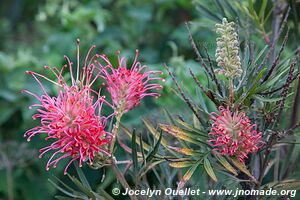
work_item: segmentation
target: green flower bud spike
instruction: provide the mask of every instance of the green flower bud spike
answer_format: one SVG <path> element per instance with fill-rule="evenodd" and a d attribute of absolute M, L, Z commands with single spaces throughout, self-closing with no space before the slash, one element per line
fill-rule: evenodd
<path fill-rule="evenodd" d="M 217 69 L 216 71 L 217 73 L 221 73 L 228 77 L 232 79 L 236 77 L 240 77 L 242 74 L 241 64 L 239 54 L 239 44 L 238 37 L 237 33 L 235 29 L 235 23 L 233 22 L 228 22 L 226 18 L 223 18 L 222 23 L 223 24 L 216 24 L 216 33 L 220 35 L 217 39 L 217 47 L 215 57 L 216 57 L 216 61 L 218 66 L 222 67 L 222 69 Z"/>

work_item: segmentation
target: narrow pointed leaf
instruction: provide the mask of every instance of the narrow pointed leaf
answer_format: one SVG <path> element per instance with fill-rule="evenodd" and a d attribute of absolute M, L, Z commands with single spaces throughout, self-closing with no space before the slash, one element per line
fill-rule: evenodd
<path fill-rule="evenodd" d="M 162 130 L 159 136 L 159 138 L 153 149 L 150 153 L 146 158 L 146 162 L 148 162 L 152 160 L 156 154 L 159 148 L 160 142 L 161 144 L 162 136 Z"/>
<path fill-rule="evenodd" d="M 142 120 L 146 126 L 147 128 L 150 132 L 155 138 L 156 139 L 157 139 L 158 141 L 160 134 L 147 119 L 142 119 Z M 169 148 L 167 147 L 169 146 L 167 141 L 165 139 L 161 138 L 161 143 L 165 148 Z"/>
<path fill-rule="evenodd" d="M 134 128 L 132 135 L 131 141 L 132 149 L 132 154 L 133 168 L 135 175 L 138 171 L 138 163 L 137 152 L 136 137 L 136 132 Z"/>
<path fill-rule="evenodd" d="M 85 176 L 81 168 L 79 167 L 78 166 L 76 162 L 75 167 L 76 171 L 82 184 L 86 187 L 91 190 L 91 188 L 88 182 L 88 181 Z"/>
<path fill-rule="evenodd" d="M 204 167 L 208 175 L 216 182 L 218 181 L 216 176 L 213 170 L 209 160 L 207 157 L 204 157 Z"/>
<path fill-rule="evenodd" d="M 180 181 L 178 185 L 177 190 L 179 190 L 183 188 L 184 186 L 190 179 L 199 165 L 200 164 L 200 160 L 192 166 L 184 175 L 182 179 Z"/>
<path fill-rule="evenodd" d="M 224 167 L 230 172 L 237 176 L 238 174 L 237 172 L 225 158 L 221 156 L 215 155 L 215 156 L 220 164 Z"/>
<path fill-rule="evenodd" d="M 249 177 L 256 181 L 255 177 L 252 176 L 252 175 L 247 168 L 244 163 L 242 163 L 236 158 L 232 158 L 231 160 L 235 166 Z"/>
<path fill-rule="evenodd" d="M 125 126 L 121 125 L 122 128 L 127 135 L 131 138 L 132 138 L 132 134 L 131 133 Z M 144 142 L 143 143 L 143 148 L 147 151 L 149 151 L 150 147 L 149 145 Z M 140 140 L 139 136 L 136 136 L 136 143 L 140 145 Z"/>
<path fill-rule="evenodd" d="M 189 162 L 185 161 L 180 161 L 182 162 L 173 162 L 169 163 L 169 167 L 170 166 L 174 168 L 182 168 L 191 167 L 194 163 Z"/>

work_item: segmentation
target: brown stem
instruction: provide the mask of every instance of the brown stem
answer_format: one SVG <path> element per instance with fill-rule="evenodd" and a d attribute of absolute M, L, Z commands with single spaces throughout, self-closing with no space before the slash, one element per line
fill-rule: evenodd
<path fill-rule="evenodd" d="M 116 174 L 117 178 L 120 182 L 123 187 L 124 188 L 130 190 L 131 190 L 131 188 L 127 182 L 125 178 L 119 168 L 117 167 L 115 159 L 112 156 L 111 161 L 111 165 L 113 169 Z M 136 196 L 134 195 L 129 195 L 129 198 L 132 200 L 137 200 Z"/>

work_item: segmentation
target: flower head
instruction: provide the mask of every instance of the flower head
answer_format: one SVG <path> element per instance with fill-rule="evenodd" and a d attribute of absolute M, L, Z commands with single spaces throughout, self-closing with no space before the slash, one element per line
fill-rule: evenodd
<path fill-rule="evenodd" d="M 236 32 L 234 27 L 235 23 L 233 22 L 228 22 L 226 18 L 222 19 L 222 24 L 216 24 L 216 32 L 221 36 L 217 38 L 217 47 L 215 56 L 216 58 L 217 65 L 223 68 L 224 69 L 218 69 L 217 71 L 221 73 L 223 73 L 228 77 L 229 77 L 233 78 L 237 76 L 241 76 L 242 72 L 240 59 L 239 54 L 239 46 L 238 36 Z"/>
<path fill-rule="evenodd" d="M 219 115 L 216 113 L 211 113 L 210 118 L 213 123 L 209 135 L 209 144 L 214 148 L 213 151 L 222 155 L 236 156 L 242 163 L 247 158 L 249 153 L 254 153 L 264 145 L 264 143 L 262 140 L 262 133 L 256 130 L 257 126 L 256 124 L 251 124 L 251 122 L 244 112 L 239 113 L 238 110 L 231 114 L 231 111 L 222 107 L 219 108 L 221 114 Z"/>
<path fill-rule="evenodd" d="M 95 81 L 91 79 L 96 68 L 92 62 L 95 56 L 87 63 L 90 52 L 94 47 L 93 45 L 87 55 L 82 69 L 79 73 L 79 51 L 78 49 L 77 72 L 76 81 L 72 73 L 72 62 L 66 57 L 69 65 L 71 80 L 70 86 L 62 75 L 66 65 L 60 71 L 55 68 L 45 67 L 52 71 L 57 78 L 56 82 L 40 74 L 33 72 L 26 72 L 33 76 L 41 87 L 43 94 L 39 96 L 26 90 L 23 91 L 36 97 L 39 103 L 30 106 L 30 108 L 37 107 L 37 114 L 33 115 L 33 119 L 40 119 L 40 125 L 29 130 L 23 136 L 28 137 L 28 141 L 37 134 L 46 134 L 45 140 L 49 139 L 53 141 L 51 145 L 40 149 L 40 159 L 45 152 L 54 151 L 45 168 L 48 170 L 51 165 L 55 168 L 58 162 L 62 159 L 67 158 L 72 158 L 64 170 L 65 174 L 70 164 L 75 160 L 79 160 L 79 166 L 82 166 L 82 162 L 89 161 L 91 165 L 94 158 L 99 154 L 109 155 L 107 148 L 110 142 L 111 135 L 105 131 L 106 118 L 100 116 L 102 105 L 105 100 L 99 93 L 91 89 L 91 84 Z M 40 79 L 43 78 L 58 86 L 58 95 L 54 97 L 49 95 L 46 91 Z M 94 96 L 98 98 L 95 101 Z"/>
<path fill-rule="evenodd" d="M 161 84 L 152 83 L 148 83 L 152 80 L 163 80 L 162 78 L 156 77 L 150 77 L 158 73 L 163 74 L 159 71 L 144 71 L 148 66 L 142 66 L 140 62 L 137 61 L 138 53 L 137 49 L 135 58 L 131 68 L 127 70 L 126 64 L 126 60 L 124 57 L 120 58 L 120 53 L 118 53 L 118 67 L 114 68 L 110 62 L 105 56 L 106 55 L 101 56 L 107 64 L 105 67 L 101 67 L 103 76 L 105 80 L 107 85 L 107 89 L 111 96 L 114 107 L 117 112 L 125 113 L 132 109 L 140 104 L 140 100 L 146 96 L 151 96 L 158 97 L 161 95 L 155 91 L 150 92 L 150 90 L 157 90 L 162 88 Z"/>

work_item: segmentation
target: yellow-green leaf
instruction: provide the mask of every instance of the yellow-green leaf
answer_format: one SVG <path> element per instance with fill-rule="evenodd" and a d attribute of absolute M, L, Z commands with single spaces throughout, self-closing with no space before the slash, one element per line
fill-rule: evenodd
<path fill-rule="evenodd" d="M 158 140 L 160 135 L 160 134 L 147 119 L 142 119 L 142 120 L 146 126 L 147 128 L 154 137 Z M 161 140 L 161 144 L 166 148 L 168 148 L 168 144 L 166 140 L 163 138 Z"/>
<path fill-rule="evenodd" d="M 206 157 L 204 159 L 204 167 L 208 175 L 216 182 L 218 181 L 216 176 L 211 166 L 209 159 Z"/>
<path fill-rule="evenodd" d="M 169 125 L 163 124 L 159 124 L 159 126 L 164 132 L 168 133 L 173 136 L 179 139 L 184 140 L 188 142 L 193 143 L 198 145 L 202 145 L 203 144 L 207 145 L 207 143 L 203 141 L 198 140 L 195 136 L 188 132 L 183 129 L 180 128 L 176 126 Z"/>
<path fill-rule="evenodd" d="M 215 155 L 215 156 L 221 165 L 224 167 L 230 172 L 237 176 L 238 174 L 237 172 L 225 158 L 221 156 Z"/>
<path fill-rule="evenodd" d="M 240 162 L 237 158 L 231 158 L 231 160 L 235 166 L 249 177 L 253 180 L 256 181 L 257 181 L 253 175 L 252 177 L 252 175 L 247 168 L 244 163 Z"/>
<path fill-rule="evenodd" d="M 174 168 L 184 168 L 192 166 L 194 163 L 189 162 L 185 161 L 182 161 L 178 162 L 173 162 L 169 163 L 170 166 Z"/>
<path fill-rule="evenodd" d="M 195 171 L 199 165 L 200 163 L 200 161 L 199 161 L 193 165 L 184 175 L 182 179 L 180 181 L 178 185 L 177 190 L 180 190 L 185 185 L 187 181 L 189 181 Z"/>

